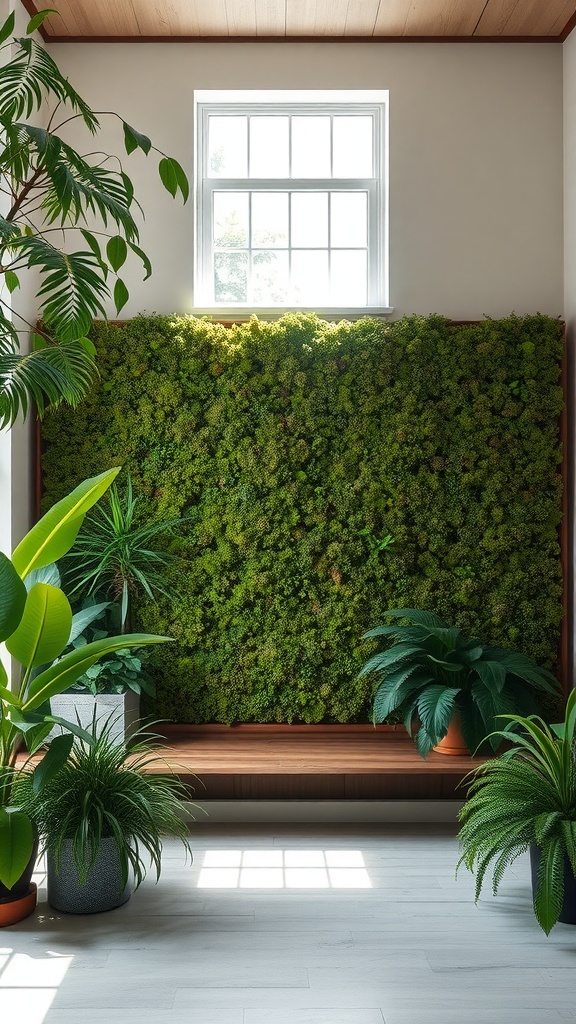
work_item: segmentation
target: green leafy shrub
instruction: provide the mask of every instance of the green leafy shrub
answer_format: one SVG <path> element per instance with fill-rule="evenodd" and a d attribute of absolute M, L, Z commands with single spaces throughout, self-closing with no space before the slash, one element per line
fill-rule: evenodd
<path fill-rule="evenodd" d="M 138 317 L 124 325 L 96 324 L 93 333 L 102 374 L 85 402 L 72 414 L 64 408 L 51 412 L 43 423 L 45 503 L 49 505 L 86 474 L 121 462 L 131 473 L 144 522 L 189 516 L 178 539 L 165 538 L 166 547 L 179 556 L 169 570 L 175 598 L 140 605 L 135 618 L 144 629 L 174 636 L 179 642 L 156 670 L 158 697 L 153 713 L 182 721 L 366 721 L 370 719 L 371 683 L 356 677 L 371 648 L 359 638 L 392 607 L 427 608 L 493 645 L 514 648 L 554 671 L 562 609 L 558 528 L 561 516 L 559 417 L 562 332 L 559 322 L 539 315 L 456 327 L 440 316 L 385 322 L 370 319 L 329 325 L 312 314 L 288 314 L 269 324 L 254 319 L 232 328 L 191 317 Z"/>

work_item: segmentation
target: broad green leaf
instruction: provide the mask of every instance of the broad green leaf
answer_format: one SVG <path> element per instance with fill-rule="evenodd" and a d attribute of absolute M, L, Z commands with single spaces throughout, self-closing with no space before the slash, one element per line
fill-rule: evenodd
<path fill-rule="evenodd" d="M 128 243 L 133 252 L 141 259 L 145 272 L 144 280 L 147 280 L 150 276 L 152 272 L 152 266 L 150 260 L 145 252 L 139 247 L 132 242 Z"/>
<path fill-rule="evenodd" d="M 2 44 L 13 34 L 15 25 L 15 14 L 16 13 L 12 12 L 3 24 L 0 30 L 0 45 Z"/>
<path fill-rule="evenodd" d="M 63 734 L 54 738 L 51 742 L 48 751 L 34 770 L 32 780 L 32 788 L 34 794 L 38 794 L 42 788 L 60 769 L 66 763 L 74 742 L 74 736 L 71 734 Z"/>
<path fill-rule="evenodd" d="M 92 251 L 99 261 L 102 261 L 102 254 L 100 246 L 98 241 L 92 233 L 85 229 L 80 229 L 83 236 Z"/>
<path fill-rule="evenodd" d="M 106 248 L 106 254 L 111 267 L 116 273 L 125 262 L 127 257 L 127 245 L 125 239 L 120 235 L 115 235 L 109 239 Z"/>
<path fill-rule="evenodd" d="M 500 693 L 506 680 L 506 668 L 499 662 L 491 661 L 477 660 L 470 666 L 471 670 L 477 674 L 488 689 L 494 692 Z"/>
<path fill-rule="evenodd" d="M 20 701 L 16 693 L 10 690 L 6 684 L 7 679 L 5 671 L 2 666 L 3 677 L 6 677 L 6 682 L 0 683 L 0 701 L 7 703 L 14 707 L 19 707 Z"/>
<path fill-rule="evenodd" d="M 5 554 L 0 553 L 0 642 L 6 640 L 16 629 L 22 617 L 26 602 L 26 588 L 12 563 Z"/>
<path fill-rule="evenodd" d="M 27 591 L 30 591 L 33 586 L 37 583 L 42 583 L 59 588 L 61 584 L 60 572 L 56 563 L 51 563 L 46 566 L 34 570 L 25 577 L 24 582 Z"/>
<path fill-rule="evenodd" d="M 17 274 L 10 270 L 6 270 L 4 276 L 5 282 L 9 292 L 11 294 L 18 288 L 20 287 L 20 281 Z"/>
<path fill-rule="evenodd" d="M 45 19 L 52 14 L 57 15 L 59 12 L 53 9 L 44 9 L 34 16 L 29 22 L 26 29 L 26 34 L 30 35 L 40 27 Z"/>
<path fill-rule="evenodd" d="M 403 608 L 401 609 L 388 609 L 384 614 L 385 617 L 404 618 L 417 625 L 435 628 L 447 628 L 446 623 L 433 613 L 419 609 Z"/>
<path fill-rule="evenodd" d="M 67 496 L 53 506 L 22 540 L 13 553 L 12 561 L 16 570 L 22 578 L 34 569 L 56 561 L 68 552 L 75 540 L 87 511 L 101 498 L 118 474 L 120 466 L 106 472 L 85 480 Z"/>
<path fill-rule="evenodd" d="M 77 338 L 77 343 L 86 351 L 91 358 L 95 357 L 97 352 L 96 347 L 93 342 L 89 338 L 85 337 Z"/>
<path fill-rule="evenodd" d="M 151 148 L 151 140 L 146 136 L 138 132 L 127 123 L 123 121 L 124 138 L 126 151 L 128 155 L 139 147 L 147 155 Z"/>
<path fill-rule="evenodd" d="M 129 298 L 129 293 L 124 282 L 119 277 L 115 283 L 113 295 L 117 314 L 126 304 Z"/>
<path fill-rule="evenodd" d="M 24 712 L 37 708 L 52 697 L 66 690 L 90 667 L 104 655 L 128 647 L 137 647 L 160 643 L 169 642 L 171 638 L 147 634 L 127 634 L 116 637 L 110 637 L 84 645 L 67 654 L 59 661 L 35 677 L 29 685 L 27 696 L 22 708 Z"/>
<path fill-rule="evenodd" d="M 180 191 L 182 195 L 185 204 L 189 196 L 189 184 L 188 179 L 182 167 L 176 159 L 172 158 L 167 158 L 168 162 L 175 177 L 177 187 Z"/>
<path fill-rule="evenodd" d="M 105 610 L 110 607 L 111 602 L 104 602 L 98 604 L 92 605 L 80 610 L 73 615 L 71 628 L 67 643 L 71 643 L 78 638 L 85 628 L 102 615 Z"/>
<path fill-rule="evenodd" d="M 15 885 L 23 873 L 32 855 L 34 846 L 34 832 L 32 824 L 28 816 L 23 812 L 0 807 L 0 881 L 9 888 Z"/>
<path fill-rule="evenodd" d="M 27 668 L 49 663 L 59 656 L 67 645 L 72 625 L 72 612 L 69 602 L 62 590 L 42 583 L 38 583 L 33 586 L 28 594 L 23 615 L 16 631 L 6 639 L 6 648 L 14 658 Z"/>
<path fill-rule="evenodd" d="M 171 159 L 167 157 L 163 157 L 159 163 L 159 173 L 162 183 L 168 192 L 174 197 L 176 196 L 178 189 L 178 180 L 175 168 Z"/>

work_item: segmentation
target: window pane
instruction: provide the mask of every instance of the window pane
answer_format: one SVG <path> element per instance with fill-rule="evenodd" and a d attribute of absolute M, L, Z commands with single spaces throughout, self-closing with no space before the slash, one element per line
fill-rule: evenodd
<path fill-rule="evenodd" d="M 331 300 L 334 305 L 358 305 L 362 306 L 367 304 L 367 251 L 356 250 L 346 251 L 332 251 L 331 258 Z"/>
<path fill-rule="evenodd" d="M 310 306 L 329 305 L 328 256 L 327 251 L 297 250 L 292 252 L 292 284 L 293 300 L 297 305 Z"/>
<path fill-rule="evenodd" d="M 208 121 L 208 177 L 245 177 L 247 173 L 247 118 L 243 116 L 209 116 Z"/>
<path fill-rule="evenodd" d="M 254 192 L 252 196 L 252 246 L 280 247 L 288 245 L 288 193 L 280 193 L 276 192 L 262 193 Z"/>
<path fill-rule="evenodd" d="M 214 296 L 216 302 L 246 303 L 247 299 L 247 282 L 248 254 L 244 252 L 233 252 L 225 253 L 214 253 Z"/>
<path fill-rule="evenodd" d="M 310 178 L 331 176 L 330 148 L 330 118 L 326 116 L 293 116 L 292 121 L 292 177 Z"/>
<path fill-rule="evenodd" d="M 252 300 L 255 304 L 266 306 L 287 303 L 289 290 L 289 268 L 287 251 L 271 251 L 262 250 L 253 253 L 252 266 Z"/>
<path fill-rule="evenodd" d="M 296 247 L 322 247 L 328 245 L 328 192 L 319 192 L 315 193 L 292 193 L 291 244 Z"/>
<path fill-rule="evenodd" d="M 335 116 L 333 122 L 333 177 L 345 177 L 364 178 L 373 176 L 372 127 L 372 117 L 359 116 Z"/>
<path fill-rule="evenodd" d="M 214 245 L 218 247 L 248 247 L 248 226 L 249 192 L 214 192 Z"/>
<path fill-rule="evenodd" d="M 250 121 L 250 177 L 269 178 L 289 176 L 289 118 L 284 116 L 251 116 Z"/>
<path fill-rule="evenodd" d="M 335 247 L 367 247 L 367 193 L 331 193 L 331 245 Z"/>

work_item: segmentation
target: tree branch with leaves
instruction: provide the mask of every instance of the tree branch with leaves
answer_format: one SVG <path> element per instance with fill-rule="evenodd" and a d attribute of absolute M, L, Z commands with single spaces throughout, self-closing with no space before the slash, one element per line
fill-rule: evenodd
<path fill-rule="evenodd" d="M 118 156 L 96 151 L 82 155 L 62 139 L 62 133 L 73 121 L 80 121 L 95 138 L 100 130 L 100 117 L 117 118 L 122 124 L 126 156 L 137 150 L 159 156 L 158 170 L 161 184 L 174 198 L 180 193 L 185 203 L 190 192 L 187 177 L 178 161 L 154 147 L 149 137 L 137 131 L 113 111 L 95 112 L 75 91 L 46 50 L 30 36 L 52 11 L 46 9 L 29 21 L 26 37 L 10 40 L 15 22 L 13 12 L 0 29 L 0 56 L 12 46 L 15 54 L 0 67 L 0 282 L 4 285 L 0 299 L 0 428 L 13 425 L 20 414 L 25 418 L 34 402 L 40 417 L 48 404 L 77 404 L 84 396 L 96 371 L 95 348 L 87 336 L 93 319 L 106 316 L 105 303 L 112 296 L 117 314 L 126 305 L 130 294 L 119 273 L 131 254 L 141 261 L 146 280 L 152 272 L 151 261 L 140 246 L 136 215 L 143 212 L 135 197 L 133 184 Z M 37 293 L 40 328 L 27 324 L 32 333 L 31 351 L 27 351 L 28 330 L 18 330 L 13 319 L 26 321 L 12 304 L 23 274 L 34 269 L 41 278 Z M 49 109 L 53 106 L 45 128 L 27 122 Z"/>

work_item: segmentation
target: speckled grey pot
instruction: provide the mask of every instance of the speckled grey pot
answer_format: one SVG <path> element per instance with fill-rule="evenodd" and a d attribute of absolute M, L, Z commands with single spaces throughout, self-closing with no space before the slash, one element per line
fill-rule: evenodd
<path fill-rule="evenodd" d="M 126 886 L 122 886 L 122 875 L 117 845 L 114 838 L 103 838 L 94 865 L 87 877 L 85 883 L 81 884 L 73 854 L 71 841 L 66 841 L 63 847 L 57 872 L 53 855 L 47 854 L 47 877 L 48 901 L 53 908 L 64 913 L 77 914 L 88 914 L 101 912 L 113 909 L 128 901 L 132 890 L 130 880 Z"/>

